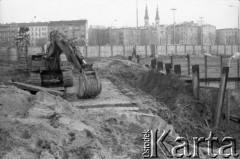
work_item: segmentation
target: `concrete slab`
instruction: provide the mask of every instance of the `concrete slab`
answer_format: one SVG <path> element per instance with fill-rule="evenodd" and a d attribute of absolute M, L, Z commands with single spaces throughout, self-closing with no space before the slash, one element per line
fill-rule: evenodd
<path fill-rule="evenodd" d="M 122 93 L 121 92 L 112 82 L 107 79 L 101 79 L 102 85 L 102 91 L 99 96 L 89 99 L 78 99 L 71 102 L 73 105 L 81 109 L 92 108 L 96 108 L 115 107 L 126 107 L 126 109 L 127 109 L 131 108 L 135 110 L 138 109 L 137 104 L 128 97 Z M 69 89 L 68 92 L 72 93 L 76 93 L 77 91 L 78 86 L 75 85 L 76 84 L 74 81 L 74 84 L 75 86 Z"/>

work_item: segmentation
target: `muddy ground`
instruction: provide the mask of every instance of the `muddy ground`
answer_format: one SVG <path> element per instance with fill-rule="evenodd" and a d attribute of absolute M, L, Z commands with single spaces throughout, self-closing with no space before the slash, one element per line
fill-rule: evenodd
<path fill-rule="evenodd" d="M 148 67 L 131 62 L 119 57 L 104 59 L 97 59 L 91 60 L 94 64 L 95 69 L 104 81 L 110 80 L 113 84 L 114 89 L 124 97 L 118 99 L 131 101 L 130 107 L 137 107 L 137 109 L 130 109 L 119 102 L 110 107 L 88 107 L 90 102 L 85 102 L 85 108 L 79 108 L 68 98 L 64 99 L 45 92 L 39 92 L 35 95 L 17 88 L 9 84 L 10 79 L 19 80 L 26 80 L 27 74 L 14 67 L 14 64 L 10 65 L 2 62 L 0 65 L 1 69 L 0 102 L 0 158 L 9 159 L 90 159 L 138 159 L 142 158 L 142 149 L 143 147 L 142 132 L 149 129 L 171 130 L 171 134 L 168 138 L 169 146 L 174 146 L 174 139 L 178 136 L 183 136 L 189 139 L 195 136 L 199 136 L 207 137 L 210 131 L 214 131 L 216 136 L 233 135 L 225 130 L 215 130 L 211 128 L 212 119 L 212 115 L 206 104 L 195 101 L 191 93 L 191 85 L 182 81 L 176 76 L 166 76 L 154 71 L 149 71 Z M 160 158 L 166 158 L 161 151 L 158 151 Z M 210 127 L 206 125 L 205 118 L 209 121 Z M 203 155 L 203 149 L 200 154 L 202 158 L 208 158 Z M 106 100 L 114 97 L 105 95 Z M 96 101 L 99 102 L 101 97 L 97 97 Z M 221 145 L 215 145 L 216 148 Z"/>

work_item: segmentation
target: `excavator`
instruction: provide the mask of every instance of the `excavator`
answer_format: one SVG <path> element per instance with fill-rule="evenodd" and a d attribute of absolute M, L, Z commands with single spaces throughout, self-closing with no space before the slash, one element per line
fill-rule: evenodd
<path fill-rule="evenodd" d="M 65 88 L 73 86 L 73 70 L 74 66 L 77 70 L 78 78 L 78 84 L 79 82 L 77 97 L 80 98 L 90 98 L 95 97 L 101 93 L 102 87 L 100 80 L 95 71 L 92 67 L 92 64 L 87 63 L 85 59 L 75 45 L 74 40 L 67 39 L 65 36 L 56 30 L 50 32 L 50 43 L 46 50 L 46 53 L 39 53 L 36 55 L 28 55 L 27 58 L 28 67 L 30 74 L 30 83 L 34 85 L 46 87 L 63 87 Z"/>

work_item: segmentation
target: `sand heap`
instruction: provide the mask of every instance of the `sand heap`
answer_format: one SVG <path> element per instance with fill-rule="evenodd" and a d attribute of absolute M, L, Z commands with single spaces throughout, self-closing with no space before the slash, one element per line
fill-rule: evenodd
<path fill-rule="evenodd" d="M 82 112 L 77 110 L 69 103 L 63 99 L 45 92 L 39 92 L 34 96 L 24 91 L 17 89 L 16 87 L 10 86 L 11 87 L 1 88 L 0 101 L 2 110 L 0 118 L 0 158 L 9 159 L 18 159 L 22 158 L 35 159 L 39 158 L 42 159 L 60 158 L 58 159 L 77 158 L 101 158 L 101 156 L 108 157 L 108 153 L 104 149 L 101 144 L 90 135 L 95 130 L 91 127 L 83 123 Z"/>
<path fill-rule="evenodd" d="M 141 65 L 127 60 L 115 59 L 102 59 L 102 61 L 96 62 L 94 63 L 94 67 L 100 75 L 101 76 L 111 78 L 117 77 L 118 79 L 123 80 L 129 82 L 130 85 L 135 85 L 137 81 L 141 79 L 144 73 L 148 71 L 147 67 Z"/>
<path fill-rule="evenodd" d="M 45 92 L 38 92 L 36 96 L 12 86 L 0 88 L 0 90 L 0 99 L 3 112 L 0 116 L 0 158 L 7 159 L 19 159 L 23 158 L 32 159 L 76 159 L 80 158 L 87 159 L 120 159 L 124 158 L 129 159 L 139 159 L 142 155 L 143 140 L 142 132 L 149 129 L 172 129 L 171 138 L 176 135 L 172 126 L 167 124 L 164 120 L 157 116 L 128 111 L 101 109 L 79 110 L 75 108 L 72 104 L 60 97 L 55 96 Z M 165 157 L 159 154 L 164 159 Z"/>

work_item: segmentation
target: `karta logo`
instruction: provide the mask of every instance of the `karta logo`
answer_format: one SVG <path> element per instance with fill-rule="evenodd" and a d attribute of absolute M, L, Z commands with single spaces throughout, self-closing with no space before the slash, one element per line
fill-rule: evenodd
<path fill-rule="evenodd" d="M 231 137 L 223 137 L 222 140 L 219 140 L 218 137 L 214 137 L 212 132 L 210 132 L 208 137 L 207 138 L 203 137 L 193 137 L 192 139 L 191 146 L 188 139 L 184 137 L 177 137 L 175 140 L 175 146 L 170 148 L 166 146 L 167 144 L 165 141 L 170 132 L 170 130 L 166 131 L 163 131 L 160 137 L 158 139 L 158 130 L 154 131 L 150 130 L 143 132 L 143 134 L 144 146 L 142 156 L 145 158 L 158 158 L 158 154 L 157 151 L 160 150 L 166 157 L 171 158 L 180 158 L 184 157 L 195 158 L 199 158 L 199 155 L 200 143 L 207 143 L 207 155 L 212 158 L 216 158 L 219 156 L 226 158 L 232 157 L 236 158 L 240 155 L 236 152 L 236 140 Z M 219 148 L 218 149 L 218 153 L 214 153 L 213 148 L 213 144 L 214 142 L 218 143 L 223 146 Z"/>

